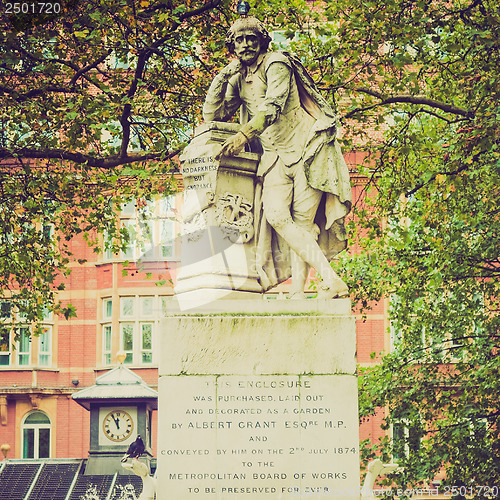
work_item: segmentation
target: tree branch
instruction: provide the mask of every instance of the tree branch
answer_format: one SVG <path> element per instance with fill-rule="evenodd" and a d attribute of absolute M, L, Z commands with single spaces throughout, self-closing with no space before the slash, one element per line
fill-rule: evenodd
<path fill-rule="evenodd" d="M 104 53 L 101 57 L 97 59 L 92 63 L 82 68 L 76 72 L 69 83 L 70 86 L 74 86 L 79 77 L 90 70 L 95 68 L 100 64 L 113 52 L 110 48 L 108 51 Z"/>
<path fill-rule="evenodd" d="M 22 47 L 18 45 L 18 50 L 24 54 L 27 58 L 33 61 L 45 63 L 51 62 L 66 66 L 70 68 L 75 71 L 74 79 L 77 74 L 78 76 L 77 78 L 81 76 L 91 84 L 95 86 L 104 92 L 101 84 L 98 79 L 91 79 L 88 75 L 84 74 L 92 67 L 95 67 L 106 58 L 109 54 L 107 53 L 102 57 L 95 62 L 83 68 L 79 68 L 77 64 L 73 63 L 72 61 L 55 58 L 43 58 L 37 57 Z"/>
<path fill-rule="evenodd" d="M 210 0 L 204 5 L 191 11 L 185 13 L 180 15 L 177 21 L 172 22 L 171 27 L 171 31 L 175 31 L 180 25 L 181 27 L 182 22 L 192 17 L 202 14 L 207 11 L 218 7 L 222 0 Z M 171 32 L 155 41 L 151 46 L 151 48 L 158 48 L 171 37 Z"/>
<path fill-rule="evenodd" d="M 397 103 L 404 103 L 429 106 L 430 107 L 441 110 L 447 113 L 463 116 L 470 119 L 474 118 L 474 112 L 466 109 L 457 107 L 450 104 L 445 103 L 420 95 L 413 95 L 403 94 L 391 96 L 387 96 L 381 93 L 371 89 L 363 87 L 358 87 L 351 90 L 357 92 L 367 94 L 380 100 L 380 102 L 376 104 L 362 108 L 358 108 L 344 115 L 343 119 L 347 119 L 360 112 L 366 111 L 378 106 L 380 106 Z"/>
<path fill-rule="evenodd" d="M 429 180 L 425 182 L 421 182 L 417 184 L 411 189 L 405 193 L 405 197 L 409 197 L 426 185 L 434 181 L 437 175 L 450 175 L 448 176 L 456 175 L 461 172 L 469 168 L 469 164 L 464 164 L 455 170 L 451 171 L 444 171 L 436 172 Z M 478 155 L 474 155 L 474 160 L 476 160 Z"/>
<path fill-rule="evenodd" d="M 0 159 L 16 159 L 20 157 L 27 159 L 54 159 L 71 161 L 78 164 L 85 164 L 95 168 L 102 168 L 106 169 L 128 164 L 151 160 L 167 160 L 172 158 L 179 154 L 181 150 L 176 150 L 169 152 L 165 155 L 162 153 L 136 154 L 128 154 L 125 156 L 112 156 L 104 158 L 98 158 L 80 153 L 76 153 L 60 149 L 41 150 L 31 149 L 21 149 L 13 151 L 4 148 L 0 148 Z"/>
<path fill-rule="evenodd" d="M 144 48 L 139 55 L 132 83 L 126 95 L 129 99 L 133 97 L 137 90 L 138 82 L 142 77 L 146 63 L 153 53 L 159 47 L 171 37 L 171 32 L 169 34 L 157 40 L 149 47 Z M 120 157 L 126 157 L 128 145 L 130 140 L 130 118 L 132 106 L 127 102 L 124 106 L 120 121 L 123 131 L 122 143 L 120 150 Z M 221 0 L 211 0 L 204 5 L 198 8 L 180 15 L 178 21 L 172 22 L 172 27 L 170 31 L 175 31 L 185 20 L 203 13 L 218 6 Z"/>
<path fill-rule="evenodd" d="M 124 106 L 120 121 L 122 127 L 123 133 L 122 141 L 120 151 L 120 157 L 127 157 L 127 151 L 130 140 L 130 123 L 129 119 L 131 115 L 132 106 L 128 101 Z M 146 50 L 141 52 L 138 57 L 137 63 L 132 82 L 129 89 L 126 94 L 128 99 L 132 99 L 137 91 L 139 80 L 142 78 L 146 63 L 149 58 L 152 54 L 150 51 Z"/>
<path fill-rule="evenodd" d="M 66 87 L 47 86 L 46 88 L 33 89 L 23 94 L 19 94 L 14 90 L 8 88 L 4 86 L 0 86 L 0 93 L 10 94 L 17 103 L 21 103 L 35 97 L 43 95 L 49 92 L 60 93 L 77 93 L 78 91 L 74 89 L 70 89 Z"/>

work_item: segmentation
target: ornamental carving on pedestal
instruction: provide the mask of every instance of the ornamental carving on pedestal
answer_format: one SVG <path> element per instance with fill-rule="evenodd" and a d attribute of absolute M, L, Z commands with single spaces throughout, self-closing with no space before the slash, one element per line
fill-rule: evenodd
<path fill-rule="evenodd" d="M 182 232 L 186 237 L 188 241 L 193 242 L 198 241 L 202 236 L 207 227 L 206 209 L 202 211 L 197 213 L 188 221 L 184 220 L 182 226 Z"/>
<path fill-rule="evenodd" d="M 228 239 L 234 243 L 245 243 L 249 241 L 253 238 L 254 234 L 252 207 L 252 203 L 247 200 L 242 196 L 229 193 L 226 193 L 217 200 L 215 216 L 217 223 L 221 228 Z"/>

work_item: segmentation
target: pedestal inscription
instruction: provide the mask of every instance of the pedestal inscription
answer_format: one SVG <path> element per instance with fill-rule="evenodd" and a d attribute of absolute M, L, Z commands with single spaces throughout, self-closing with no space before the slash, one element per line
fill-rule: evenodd
<path fill-rule="evenodd" d="M 359 460 L 355 320 L 350 315 L 350 303 L 346 298 L 333 301 L 249 300 L 218 301 L 209 306 L 194 308 L 188 313 L 173 312 L 163 321 L 159 377 L 158 500 L 177 500 L 214 499 L 221 500 L 265 498 L 280 500 L 305 499 L 314 496 L 359 500 Z"/>
<path fill-rule="evenodd" d="M 165 472 L 163 484 L 175 498 L 196 498 L 208 496 L 212 498 L 247 498 L 258 495 L 274 498 L 299 498 L 313 495 L 328 496 L 359 497 L 359 467 L 356 380 L 352 375 L 317 375 L 309 376 L 268 375 L 264 376 L 225 376 L 183 377 L 181 381 L 174 377 L 161 377 L 161 395 L 176 404 L 162 418 L 162 425 L 169 429 L 169 439 L 159 451 Z"/>

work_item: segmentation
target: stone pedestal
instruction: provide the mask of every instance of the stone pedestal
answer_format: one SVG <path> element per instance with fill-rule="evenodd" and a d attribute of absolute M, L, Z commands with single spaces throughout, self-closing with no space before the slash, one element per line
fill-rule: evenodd
<path fill-rule="evenodd" d="M 359 500 L 359 447 L 356 365 L 355 350 L 356 346 L 355 319 L 351 317 L 349 299 L 327 301 L 309 300 L 219 300 L 205 307 L 191 308 L 188 315 L 174 311 L 163 321 L 159 389 L 158 500 L 216 500 L 267 498 L 274 499 L 303 499 L 316 496 Z"/>
<path fill-rule="evenodd" d="M 255 267 L 254 207 L 255 175 L 258 166 L 259 154 L 244 151 L 236 157 L 224 157 L 218 162 L 215 157 L 222 143 L 238 131 L 240 125 L 217 122 L 208 122 L 197 128 L 193 139 L 181 156 L 184 190 L 181 270 L 178 275 L 175 290 L 180 302 L 196 299 L 199 304 L 223 297 L 254 294 L 262 291 Z"/>

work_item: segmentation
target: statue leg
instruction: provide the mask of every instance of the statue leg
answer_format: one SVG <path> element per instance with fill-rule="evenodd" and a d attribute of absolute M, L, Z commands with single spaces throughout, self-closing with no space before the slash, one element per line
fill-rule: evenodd
<path fill-rule="evenodd" d="M 292 283 L 295 279 L 294 270 L 297 274 L 297 283 L 291 289 L 295 292 L 302 291 L 307 277 L 308 265 L 312 266 L 322 277 L 322 283 L 318 298 L 330 298 L 347 294 L 347 286 L 332 269 L 316 240 L 319 230 L 313 221 L 323 193 L 310 187 L 307 183 L 302 165 L 298 164 L 292 167 L 286 167 L 280 162 L 265 178 L 263 189 L 263 201 L 266 218 L 273 228 L 289 245 L 298 258 L 294 261 L 292 256 Z"/>
<path fill-rule="evenodd" d="M 306 187 L 311 191 L 310 196 L 304 196 L 300 189 L 297 189 L 297 176 L 294 177 L 294 196 L 292 202 L 291 212 L 293 222 L 309 232 L 317 242 L 319 234 L 319 228 L 314 222 L 316 212 L 321 199 L 322 194 L 318 191 L 310 188 L 305 181 Z M 292 283 L 290 293 L 292 298 L 305 298 L 304 289 L 307 279 L 309 275 L 310 265 L 292 250 L 291 255 Z"/>
<path fill-rule="evenodd" d="M 290 290 L 290 299 L 306 299 L 305 295 L 304 290 L 310 268 L 309 264 L 300 258 L 295 251 L 291 250 L 290 254 L 291 260 L 291 264 L 292 282 Z"/>
<path fill-rule="evenodd" d="M 345 296 L 348 292 L 348 288 L 331 267 L 328 261 L 312 235 L 307 231 L 295 223 L 290 216 L 283 218 L 283 215 L 275 218 L 267 213 L 266 217 L 271 225 L 290 246 L 303 261 L 313 267 L 322 277 L 318 298 L 333 298 L 339 296 Z"/>
<path fill-rule="evenodd" d="M 329 299 L 334 297 L 347 295 L 348 290 L 347 286 L 332 269 L 322 250 L 317 243 L 320 232 L 319 228 L 315 223 L 316 214 L 324 193 L 321 191 L 311 187 L 308 183 L 305 174 L 303 164 L 300 163 L 291 168 L 294 182 L 294 188 L 291 214 L 294 222 L 308 231 L 313 237 L 316 244 L 310 243 L 310 247 L 314 252 L 314 258 L 316 262 L 313 266 L 322 277 L 322 281 L 319 287 L 318 298 L 323 299 Z"/>

